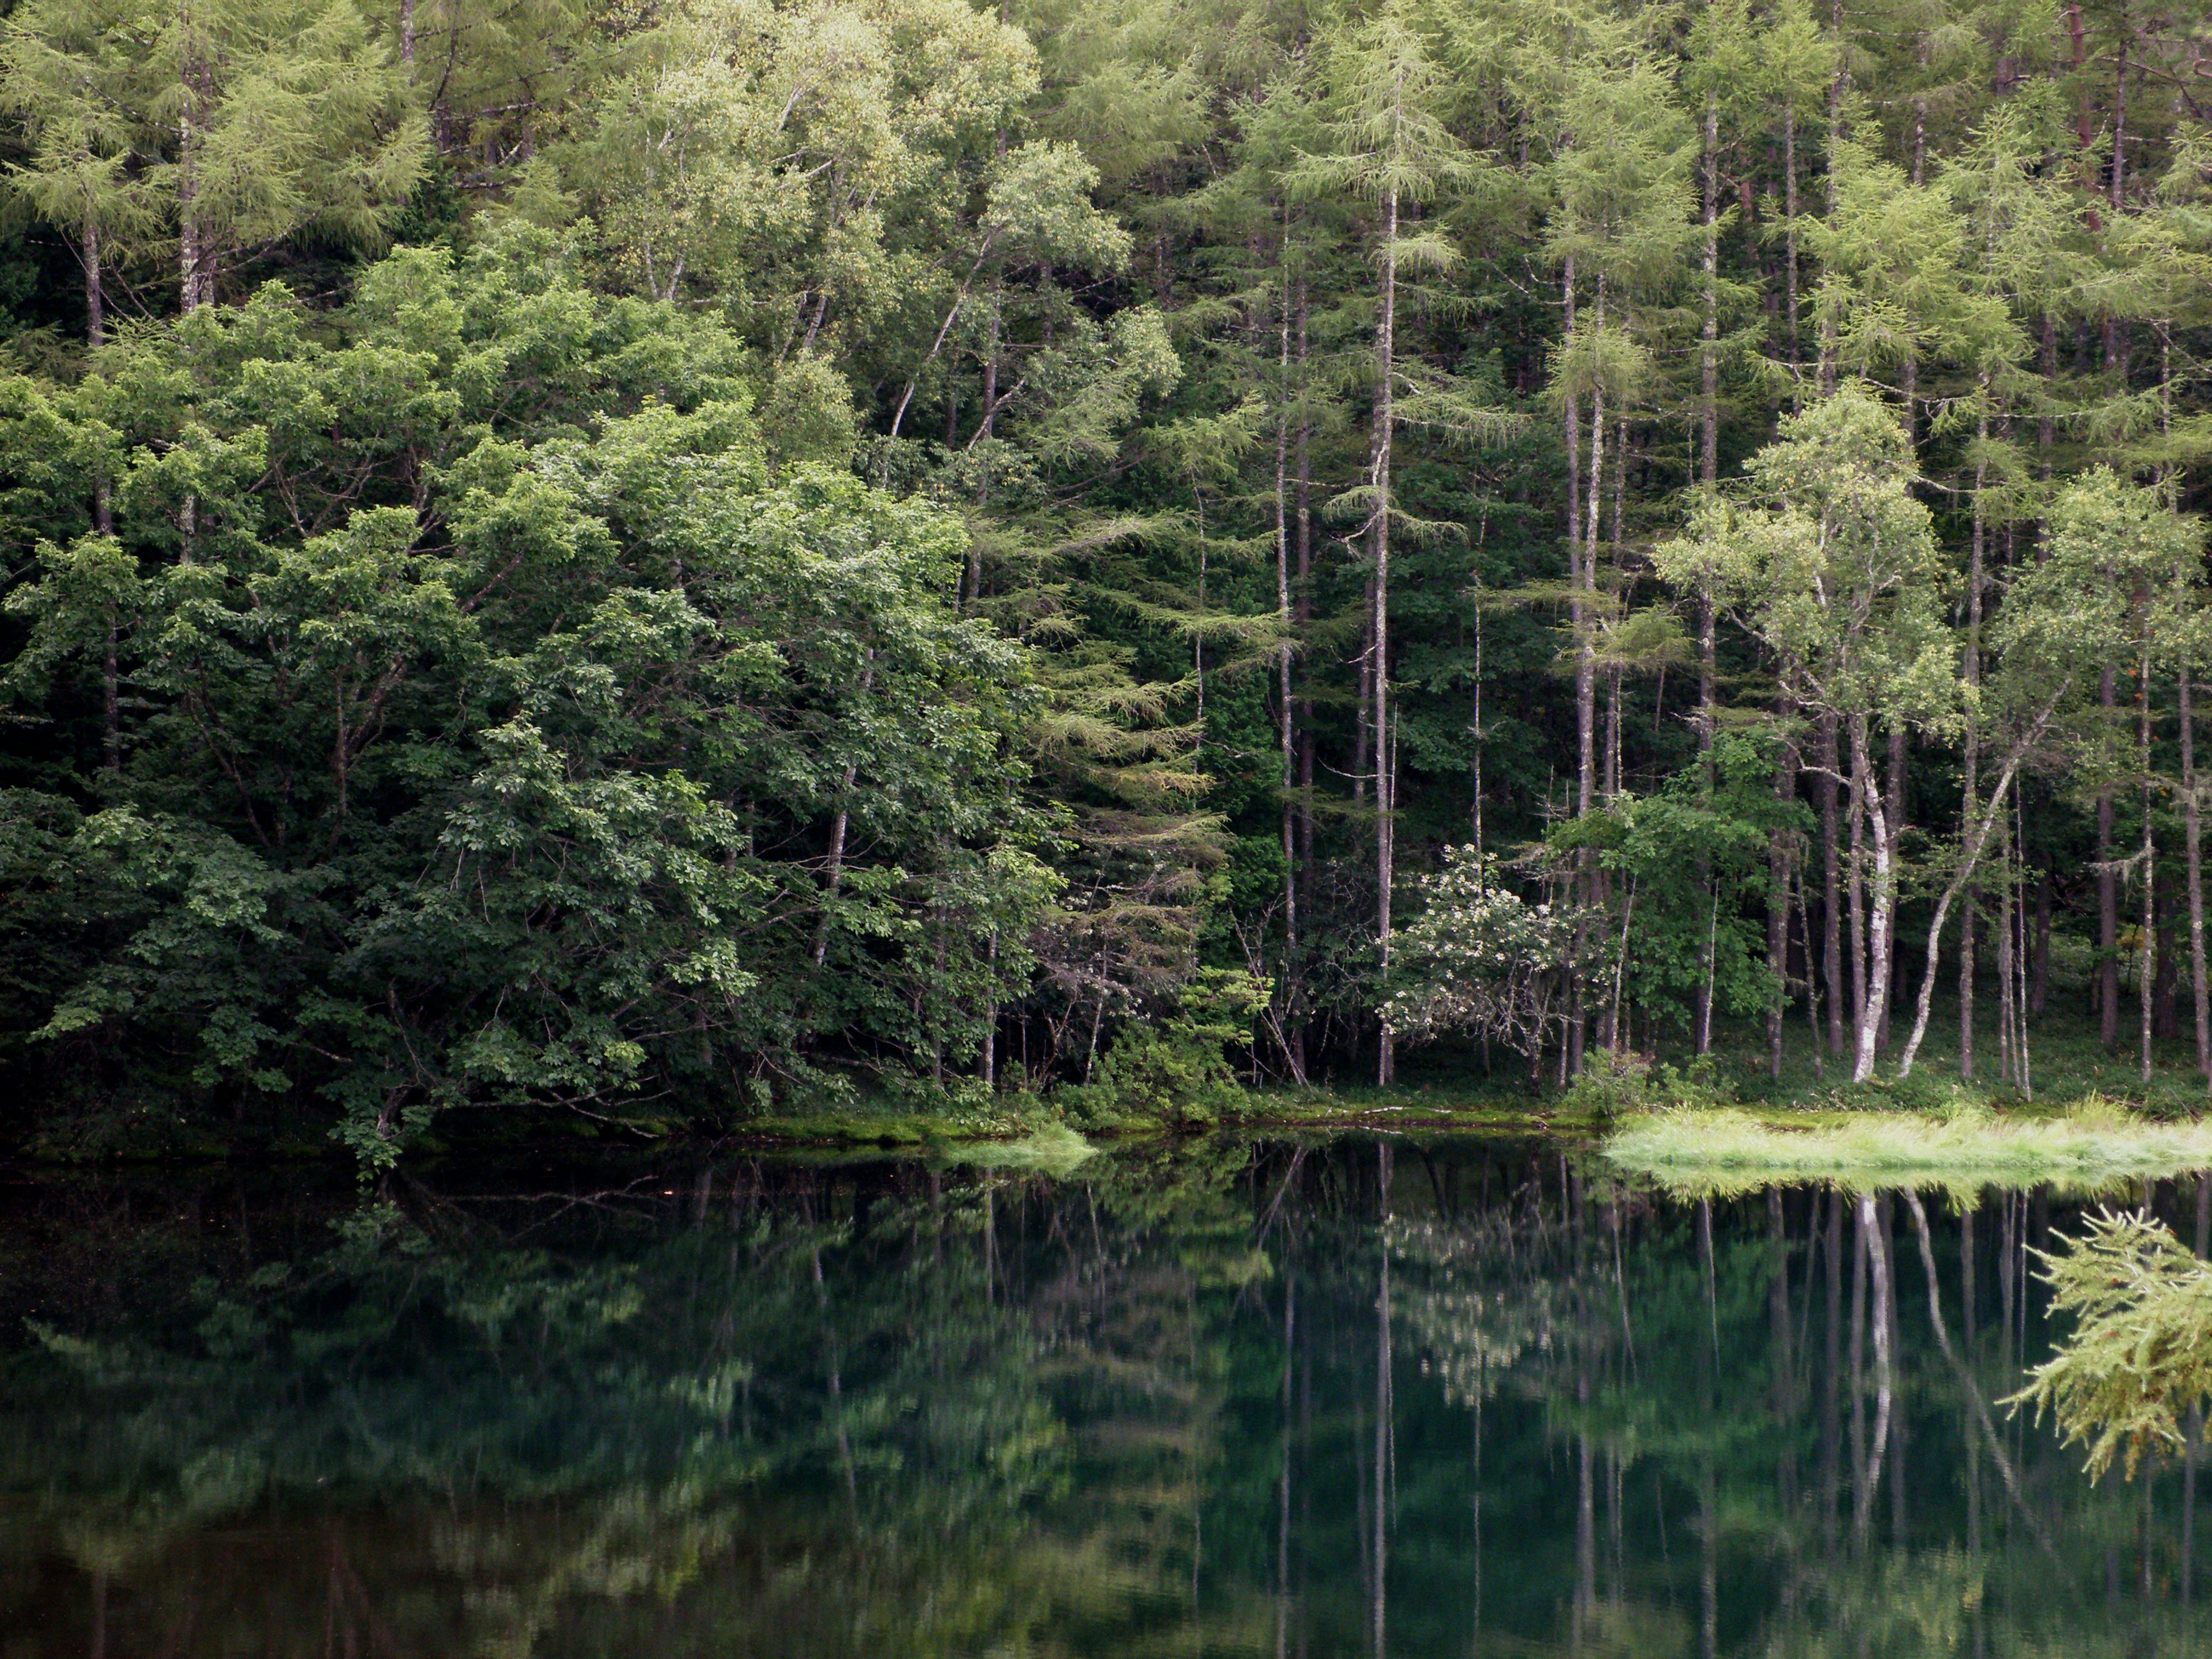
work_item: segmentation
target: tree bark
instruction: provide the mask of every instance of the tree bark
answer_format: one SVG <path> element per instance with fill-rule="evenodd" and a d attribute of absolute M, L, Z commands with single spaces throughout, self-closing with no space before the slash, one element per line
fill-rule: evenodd
<path fill-rule="evenodd" d="M 2201 811 L 2194 760 L 2192 685 L 2189 663 L 2185 661 L 2179 677 L 2179 714 L 2183 781 L 2185 866 L 2196 1053 L 2199 1073 L 2212 1079 L 2212 985 L 2208 985 L 2201 852 Z"/>
<path fill-rule="evenodd" d="M 1866 716 L 1854 714 L 1849 722 L 1855 792 L 1860 796 L 1873 857 L 1873 871 L 1866 908 L 1867 966 L 1865 1000 L 1860 1018 L 1852 1081 L 1866 1082 L 1873 1074 L 1879 1030 L 1889 1003 L 1896 887 L 1891 814 L 1875 782 L 1869 744 Z"/>
<path fill-rule="evenodd" d="M 1986 520 L 1984 497 L 1986 477 L 1988 376 L 1981 376 L 1982 408 L 1978 417 L 1977 450 L 1966 599 L 1966 629 L 1962 662 L 1963 677 L 1970 687 L 1978 687 L 1985 562 Z M 1973 1075 L 1975 943 L 1974 933 L 1976 894 L 1970 885 L 1961 918 L 1960 975 L 1960 1068 L 1962 1079 L 1972 1082 Z M 1979 753 L 1978 726 L 1970 698 L 1964 741 L 1961 825 L 1972 824 L 1976 809 Z"/>
<path fill-rule="evenodd" d="M 1389 741 L 1390 707 L 1389 688 L 1389 529 L 1395 377 L 1395 240 L 1399 225 L 1399 198 L 1394 187 L 1387 201 L 1381 310 L 1376 330 L 1377 391 L 1374 431 L 1372 548 L 1375 592 L 1370 645 L 1376 773 L 1376 928 L 1381 969 L 1386 979 L 1391 964 L 1395 793 L 1394 758 Z M 1377 1084 L 1387 1087 L 1395 1079 L 1393 1034 L 1384 1025 L 1378 1039 Z"/>
<path fill-rule="evenodd" d="M 1842 927 L 1843 909 L 1838 840 L 1838 744 L 1835 717 L 1831 714 L 1822 716 L 1820 732 L 1820 770 L 1815 782 L 1820 799 L 1824 887 L 1822 974 L 1827 994 L 1827 1042 L 1830 1052 L 1840 1058 L 1844 1053 L 1845 980 L 1843 969 Z"/>
<path fill-rule="evenodd" d="M 2139 955 L 2139 1022 L 2141 1080 L 2147 1085 L 2152 1080 L 2154 1027 L 2156 856 L 2154 837 L 2150 689 L 2151 684 L 2150 641 L 2147 627 L 2138 664 L 2138 757 L 2142 827 L 2139 856 L 2142 870 L 2141 946 Z"/>
<path fill-rule="evenodd" d="M 1284 266 L 1279 349 L 1279 410 L 1274 475 L 1278 620 L 1284 635 L 1277 656 L 1281 771 L 1280 841 L 1283 860 L 1285 972 L 1283 975 L 1285 1007 L 1295 984 L 1299 936 L 1295 808 L 1296 772 L 1296 710 L 1292 696 L 1291 536 L 1287 483 L 1290 421 L 1292 301 L 1285 231 L 1278 258 Z M 1296 1082 L 1305 1083 L 1301 1057 L 1293 1045 L 1285 1044 Z M 997 319 L 994 304 L 993 363 L 987 372 L 987 385 L 995 383 Z"/>
<path fill-rule="evenodd" d="M 1779 1079 L 1783 1071 L 1784 1030 L 1789 999 L 1789 921 L 1791 886 L 1791 846 L 1788 833 L 1779 829 L 1770 832 L 1768 854 L 1769 874 L 1767 935 L 1769 968 L 1779 988 L 1779 995 L 1767 1015 L 1768 1063 L 1770 1077 Z M 1794 743 L 1784 744 L 1778 759 L 1773 788 L 1778 802 L 1794 800 L 1796 788 L 1797 755 Z M 1778 711 L 1785 725 L 1795 713 L 1789 678 L 1785 673 Z M 1808 960 L 1806 975 L 1809 984 L 1812 969 Z"/>
<path fill-rule="evenodd" d="M 2118 1045 L 2119 1012 L 2119 981 L 2117 954 L 2118 919 L 2117 874 L 2112 866 L 2114 811 L 2112 791 L 2099 790 L 2094 805 L 2099 917 L 2100 964 L 2096 981 L 2100 1042 L 2108 1051 Z M 2100 708 L 2108 711 L 2115 708 L 2116 679 L 2114 671 L 2108 667 L 2101 674 L 2099 696 Z"/>

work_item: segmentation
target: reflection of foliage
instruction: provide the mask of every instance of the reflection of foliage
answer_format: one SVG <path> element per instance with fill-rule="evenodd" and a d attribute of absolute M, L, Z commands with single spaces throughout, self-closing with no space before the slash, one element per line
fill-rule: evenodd
<path fill-rule="evenodd" d="M 1847 1536 L 1864 1465 L 1850 1447 L 1856 1388 L 1872 1415 L 1874 1360 L 1848 1355 L 1859 1208 L 1808 1188 L 1702 1207 L 1617 1187 L 1553 1143 L 1285 1142 L 1225 1136 L 1121 1143 L 1062 1173 L 888 1159 L 832 1167 L 744 1160 L 619 1188 L 458 1199 L 433 1191 L 438 1171 L 392 1188 L 398 1204 L 272 1214 L 221 1198 L 55 1206 L 60 1225 L 0 1229 L 0 1330 L 33 1308 L 69 1321 L 0 1361 L 0 1561 L 56 1565 L 0 1578 L 0 1626 L 44 1640 L 81 1624 L 94 1581 L 113 1591 L 111 1652 L 317 1654 L 334 1617 L 371 1651 L 780 1659 L 1269 1650 L 1367 1651 L 1377 1513 L 1388 1543 L 1389 1650 L 1666 1655 L 1698 1650 L 1711 1571 L 1721 1651 L 1800 1659 L 1962 1653 L 2082 1656 L 2190 1650 L 2191 1631 L 2155 1605 L 2112 1607 L 2095 1586 L 2172 1582 L 2173 1475 L 2149 1460 L 2161 1514 L 2147 1532 L 2143 1488 L 2081 1483 L 2050 1436 L 1973 1439 L 1972 1389 L 2000 1394 L 2040 1329 L 1999 1317 L 1992 1280 L 2026 1243 L 2027 1204 L 1976 1212 L 1974 1306 L 1962 1301 L 1963 1220 L 1934 1211 L 1925 1288 L 1908 1206 L 1865 1212 L 1897 1232 L 1893 1393 L 1911 1459 L 1883 1465 L 1867 1533 Z M 1840 1297 L 1827 1298 L 1830 1223 L 1841 1220 Z M 1890 1531 L 1899 1468 L 1910 1518 Z M 1926 1315 L 1937 1291 L 1950 1352 Z"/>
<path fill-rule="evenodd" d="M 2098 1477 L 2119 1454 L 2130 1480 L 2147 1450 L 2179 1449 L 2185 1442 L 2179 1419 L 2212 1395 L 2212 1268 L 2147 1214 L 2102 1212 L 2087 1218 L 2087 1234 L 2044 1257 L 2054 1309 L 2075 1316 L 2076 1331 L 2052 1358 L 2036 1369 L 2014 1403 L 2052 1413 L 2068 1443 L 2087 1443 L 2088 1473 Z"/>
<path fill-rule="evenodd" d="M 1556 1282 L 1507 1272 L 1510 1218 L 1497 1213 L 1453 1226 L 1429 1218 L 1391 1219 L 1386 1235 L 1394 1260 L 1407 1270 L 1395 1287 L 1394 1305 L 1421 1352 L 1423 1372 L 1440 1377 L 1447 1399 L 1467 1405 L 1492 1393 L 1528 1350 L 1551 1350 L 1567 1310 L 1560 1308 Z"/>

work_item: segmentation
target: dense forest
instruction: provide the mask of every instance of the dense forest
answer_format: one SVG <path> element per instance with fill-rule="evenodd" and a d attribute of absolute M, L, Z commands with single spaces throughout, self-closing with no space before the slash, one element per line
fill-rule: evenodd
<path fill-rule="evenodd" d="M 9 210 L 2 244 L 0 1042 L 16 1134 L 85 1151 L 165 1123 L 319 1122 L 372 1164 L 451 1121 L 738 1122 L 807 1092 L 954 1101 L 1053 1088 L 1079 1116 L 1253 1079 L 1394 1082 L 1401 1056 L 1551 1085 L 1737 1038 L 1861 1082 L 1944 1065 L 2030 1088 L 2034 1021 L 2065 1003 L 2147 1079 L 2160 1041 L 2211 1061 L 2192 701 L 2204 637 L 2197 501 L 2212 442 L 2212 23 L 2176 10 L 2107 5 L 1424 3 L 863 1 L 21 0 L 0 27 Z"/>

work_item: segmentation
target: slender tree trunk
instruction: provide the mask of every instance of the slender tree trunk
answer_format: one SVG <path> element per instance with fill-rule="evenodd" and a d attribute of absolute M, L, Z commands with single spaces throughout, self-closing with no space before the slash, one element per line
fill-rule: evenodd
<path fill-rule="evenodd" d="M 1717 469 L 1717 226 L 1718 191 L 1717 141 L 1718 92 L 1708 90 L 1704 114 L 1703 208 L 1705 234 L 1703 250 L 1704 312 L 1701 330 L 1700 374 L 1700 480 L 1708 489 L 1715 486 Z"/>
<path fill-rule="evenodd" d="M 1802 412 L 1802 402 L 1798 217 L 1798 173 L 1796 153 L 1796 113 L 1793 99 L 1785 106 L 1784 122 L 1785 238 L 1785 298 L 1791 380 L 1790 394 L 1792 414 Z"/>
<path fill-rule="evenodd" d="M 1978 441 L 1966 598 L 1966 627 L 1962 663 L 1963 677 L 1970 688 L 1978 688 L 1985 555 L 1985 519 L 1983 495 L 1986 479 L 1987 411 L 1985 400 L 1978 421 Z M 1960 921 L 1959 982 L 1960 1010 L 1960 1070 L 1962 1079 L 1972 1082 L 1974 1072 L 1975 927 L 1977 893 L 1971 884 L 1966 889 Z M 1979 732 L 1972 695 L 1969 695 L 1963 749 L 1962 827 L 1973 824 L 1977 810 Z M 1983 375 L 1981 389 L 1984 401 L 1989 392 L 1987 374 Z M 1931 935 L 1931 958 L 1936 942 Z"/>
<path fill-rule="evenodd" d="M 1375 416 L 1372 541 L 1375 586 L 1371 642 L 1374 720 L 1378 764 L 1376 773 L 1376 928 L 1381 969 L 1386 979 L 1391 965 L 1395 799 L 1394 757 L 1389 741 L 1390 725 L 1389 629 L 1392 441 L 1394 434 L 1395 265 L 1400 202 L 1394 188 L 1387 202 L 1382 301 L 1376 334 L 1377 400 Z M 1392 1033 L 1385 1026 L 1378 1037 L 1377 1084 L 1387 1087 L 1395 1079 L 1395 1056 Z"/>
<path fill-rule="evenodd" d="M 1283 635 L 1277 661 L 1281 768 L 1280 840 L 1283 861 L 1285 973 L 1282 993 L 1286 1013 L 1295 992 L 1299 930 L 1295 808 L 1296 770 L 1296 710 L 1292 697 L 1291 533 L 1287 488 L 1291 386 L 1291 346 L 1292 305 L 1285 230 L 1279 255 L 1284 266 L 1279 351 L 1279 410 L 1274 477 L 1278 621 Z M 1295 1046 L 1285 1044 L 1295 1080 L 1304 1085 L 1303 1063 Z"/>
<path fill-rule="evenodd" d="M 1787 832 L 1776 829 L 1769 836 L 1768 962 L 1779 989 L 1778 1001 L 1767 1012 L 1768 1069 L 1771 1078 L 1779 1079 L 1783 1069 L 1784 1030 L 1789 999 L 1789 921 L 1791 884 L 1791 842 Z M 1794 743 L 1784 745 L 1777 762 L 1774 792 L 1778 802 L 1788 803 L 1795 799 L 1797 757 Z M 1784 673 L 1778 712 L 1786 727 L 1794 712 L 1790 675 Z M 1809 985 L 1812 968 L 1808 960 L 1807 972 Z"/>
<path fill-rule="evenodd" d="M 1716 488 L 1717 477 L 1717 92 L 1708 92 L 1705 102 L 1703 137 L 1703 317 L 1701 325 L 1699 430 L 1699 480 L 1705 490 Z M 1715 735 L 1717 683 L 1713 600 L 1710 591 L 1701 588 L 1698 597 L 1699 700 L 1698 730 L 1702 790 L 1709 800 L 1714 782 L 1712 750 Z M 1695 1051 L 1701 1055 L 1710 1050 L 1713 987 L 1710 960 L 1708 974 L 1694 993 Z M 1711 884 L 1710 862 L 1700 855 L 1696 873 L 1701 884 Z"/>
<path fill-rule="evenodd" d="M 2142 826 L 2139 857 L 2142 871 L 2141 946 L 2139 955 L 2139 1006 L 2141 1079 L 2147 1085 L 2152 1080 L 2154 1022 L 2154 955 L 2157 933 L 2155 908 L 2156 855 L 2154 837 L 2150 691 L 2151 684 L 2150 640 L 2146 628 L 2138 666 L 2138 760 Z"/>
<path fill-rule="evenodd" d="M 1593 387 L 1587 489 L 1583 507 L 1586 537 L 1577 584 L 1580 599 L 1577 647 L 1576 692 L 1577 713 L 1577 811 L 1586 813 L 1593 809 L 1595 793 L 1595 728 L 1594 629 L 1596 622 L 1595 570 L 1598 555 L 1600 506 L 1604 446 L 1605 397 L 1601 384 Z M 1597 283 L 1594 329 L 1603 335 L 1607 285 L 1601 273 Z"/>
<path fill-rule="evenodd" d="M 1999 978 L 1999 1081 L 2008 1085 L 2018 1081 L 2017 1048 L 2014 1038 L 2017 1013 L 2014 978 L 2014 945 L 2015 889 L 2009 852 L 2009 820 L 2000 814 L 1996 856 L 2003 873 L 1998 884 L 1997 969 Z"/>
<path fill-rule="evenodd" d="M 2194 759 L 2191 667 L 2185 659 L 2178 680 L 2179 714 L 2183 784 L 2185 869 L 2197 1065 L 2201 1074 L 2212 1079 L 2212 984 L 2208 984 L 2201 851 L 2201 809 Z"/>
<path fill-rule="evenodd" d="M 1297 584 L 1294 617 L 1302 630 L 1311 617 L 1310 582 L 1312 562 L 1310 418 L 1302 405 L 1299 416 L 1296 453 L 1295 516 L 1297 529 Z M 1312 805 L 1315 784 L 1316 745 L 1310 697 L 1300 698 L 1300 723 L 1298 800 L 1300 862 L 1305 891 L 1310 896 L 1316 889 L 1316 854 Z M 1302 276 L 1297 282 L 1296 349 L 1298 386 L 1305 387 L 1309 342 L 1307 283 Z M 1297 1034 L 1303 1054 L 1303 1027 Z"/>
<path fill-rule="evenodd" d="M 1868 742 L 1867 722 L 1863 715 L 1854 715 L 1850 722 L 1854 777 L 1871 844 L 1873 868 L 1866 913 L 1868 966 L 1865 1001 L 1859 1024 L 1853 1082 L 1864 1082 L 1873 1075 L 1879 1029 L 1889 1003 L 1896 892 L 1892 816 L 1875 782 Z"/>
<path fill-rule="evenodd" d="M 399 55 L 401 62 L 409 68 L 409 77 L 411 81 L 416 46 L 415 0 L 400 0 L 399 13 Z"/>
<path fill-rule="evenodd" d="M 87 335 L 88 344 L 96 349 L 105 343 L 105 313 L 101 238 L 98 220 L 88 211 L 84 217 L 82 231 L 82 248 L 84 270 L 84 292 L 88 315 Z"/>
<path fill-rule="evenodd" d="M 2094 805 L 2096 844 L 2100 960 L 2096 982 L 2100 1041 L 2107 1051 L 2117 1047 L 2119 1011 L 2118 878 L 2112 864 L 2114 817 L 2112 793 L 2108 788 L 2098 791 Z M 2099 696 L 2100 708 L 2110 712 L 2116 707 L 2116 675 L 2108 666 L 2101 675 Z"/>
<path fill-rule="evenodd" d="M 1816 782 L 1820 800 L 1824 890 L 1822 974 L 1827 994 L 1827 1042 L 1830 1052 L 1840 1058 L 1845 1051 L 1844 1019 L 1847 1000 L 1843 958 L 1843 902 L 1838 818 L 1839 760 L 1837 724 L 1833 714 L 1823 714 L 1820 724 L 1819 747 L 1820 772 Z"/>
<path fill-rule="evenodd" d="M 204 125 L 200 106 L 205 76 L 189 0 L 179 9 L 180 96 L 178 107 L 179 140 L 176 191 L 182 310 L 188 313 L 197 308 L 204 298 L 205 255 L 198 206 L 198 162 Z"/>
<path fill-rule="evenodd" d="M 1901 840 L 1905 821 L 1904 806 L 1908 736 L 1901 722 L 1891 726 L 1887 734 L 1887 772 L 1884 787 L 1893 860 Z M 1877 1051 L 1887 1056 L 1891 1048 L 1893 1006 L 1887 997 L 1881 1004 L 1877 1038 Z M 1896 944 L 1893 925 L 1889 937 L 1893 970 L 1887 982 L 1893 993 L 1901 987 L 1903 975 L 1895 968 Z"/>
<path fill-rule="evenodd" d="M 1847 873 L 1851 991 L 1852 1054 L 1856 1054 L 1857 1030 L 1866 1021 L 1868 1005 L 1868 971 L 1866 897 L 1866 823 L 1864 779 L 1854 769 L 1847 787 L 1849 813 L 1849 855 Z"/>

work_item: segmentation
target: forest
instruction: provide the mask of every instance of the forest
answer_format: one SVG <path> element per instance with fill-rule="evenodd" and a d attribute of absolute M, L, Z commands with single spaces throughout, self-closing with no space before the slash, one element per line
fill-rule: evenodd
<path fill-rule="evenodd" d="M 0 1053 L 9 1141 L 70 1157 L 252 1133 L 332 1137 L 371 1169 L 452 1133 L 743 1126 L 807 1099 L 963 1107 L 1045 1096 L 1073 1122 L 1190 1118 L 1243 1085 L 1408 1086 L 1443 1077 L 1585 1091 L 1732 1046 L 1736 1073 L 1879 1091 L 1937 1071 L 2032 1097 L 2046 1036 L 2081 1030 L 2113 1088 L 2212 1074 L 2193 669 L 2211 654 L 2198 511 L 2212 453 L 2212 21 L 2188 11 L 2099 3 L 1303 0 L 20 0 L 0 23 Z"/>

